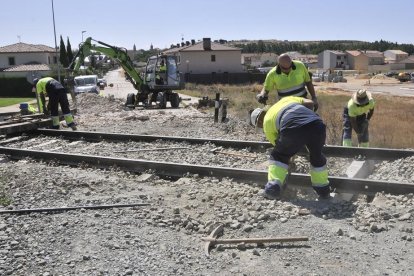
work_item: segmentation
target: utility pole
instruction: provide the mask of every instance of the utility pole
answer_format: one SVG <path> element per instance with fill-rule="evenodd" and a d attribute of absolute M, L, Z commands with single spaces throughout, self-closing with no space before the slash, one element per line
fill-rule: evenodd
<path fill-rule="evenodd" d="M 53 0 L 51 0 L 52 6 L 53 23 L 54 33 L 55 45 L 55 49 L 56 61 L 58 68 L 58 81 L 61 82 L 60 71 L 60 66 L 58 56 L 57 44 L 56 35 L 55 21 L 54 10 L 54 5 Z"/>

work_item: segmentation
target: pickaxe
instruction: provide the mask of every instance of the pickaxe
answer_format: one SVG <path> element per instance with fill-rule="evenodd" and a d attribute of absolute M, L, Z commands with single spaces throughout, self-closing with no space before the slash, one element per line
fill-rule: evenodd
<path fill-rule="evenodd" d="M 259 238 L 250 238 L 228 239 L 220 239 L 216 238 L 223 232 L 224 225 L 220 224 L 217 228 L 214 229 L 208 237 L 203 237 L 202 240 L 206 242 L 204 247 L 206 256 L 209 256 L 210 248 L 217 244 L 224 244 L 247 243 L 255 243 L 260 244 L 272 242 L 290 242 L 303 241 L 307 241 L 310 239 L 306 236 L 288 237 L 281 237 Z"/>
<path fill-rule="evenodd" d="M 234 156 L 241 157 L 254 158 L 258 157 L 256 156 L 251 155 L 236 153 L 232 152 L 222 151 L 221 148 L 215 148 L 209 151 L 214 154 L 222 154 Z"/>

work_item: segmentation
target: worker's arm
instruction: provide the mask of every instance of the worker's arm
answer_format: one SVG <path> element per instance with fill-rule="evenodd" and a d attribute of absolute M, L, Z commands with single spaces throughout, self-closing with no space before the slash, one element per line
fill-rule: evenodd
<path fill-rule="evenodd" d="M 314 104 L 314 111 L 316 111 L 317 110 L 319 105 L 318 106 L 318 102 L 315 91 L 312 81 L 308 81 L 310 82 L 305 82 L 305 84 L 311 96 L 312 100 Z"/>
<path fill-rule="evenodd" d="M 374 109 L 370 109 L 367 115 L 367 120 L 370 120 L 374 113 Z"/>
<path fill-rule="evenodd" d="M 314 103 L 313 101 L 308 99 L 304 99 L 302 105 L 303 105 L 309 109 L 312 110 L 314 110 Z"/>
<path fill-rule="evenodd" d="M 272 132 L 265 132 L 266 139 L 274 146 L 276 145 L 276 141 L 277 137 L 276 133 Z"/>

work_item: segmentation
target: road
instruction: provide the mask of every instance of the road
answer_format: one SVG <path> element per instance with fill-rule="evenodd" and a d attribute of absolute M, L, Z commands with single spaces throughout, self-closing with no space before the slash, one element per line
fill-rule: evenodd
<path fill-rule="evenodd" d="M 342 90 L 354 92 L 362 88 L 374 93 L 390 95 L 406 97 L 414 97 L 414 83 L 410 82 L 400 83 L 399 81 L 391 79 L 392 80 L 370 79 L 372 80 L 364 79 L 356 79 L 353 77 L 346 77 L 349 82 L 343 83 L 326 83 L 316 82 L 315 84 L 317 89 L 324 87 L 325 89 Z"/>

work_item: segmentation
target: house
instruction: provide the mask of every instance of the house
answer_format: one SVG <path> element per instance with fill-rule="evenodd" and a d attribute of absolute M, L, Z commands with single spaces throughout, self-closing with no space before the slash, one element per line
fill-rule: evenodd
<path fill-rule="evenodd" d="M 246 54 L 242 54 L 241 57 L 241 62 L 243 65 L 256 68 L 265 66 L 273 65 L 277 63 L 278 61 L 278 55 L 273 53 L 250 53 Z"/>
<path fill-rule="evenodd" d="M 388 63 L 398 63 L 402 60 L 406 59 L 408 57 L 408 53 L 404 52 L 400 50 L 387 50 L 384 52 L 385 60 Z"/>
<path fill-rule="evenodd" d="M 400 61 L 400 63 L 405 64 L 405 69 L 408 70 L 413 70 L 414 68 L 414 55 L 411 55 L 406 58 Z"/>
<path fill-rule="evenodd" d="M 347 56 L 347 54 L 341 51 L 330 50 L 326 50 L 318 54 L 318 68 L 323 68 L 324 70 L 331 69 L 348 69 L 349 67 Z"/>
<path fill-rule="evenodd" d="M 51 66 L 49 65 L 57 64 L 57 56 L 54 48 L 44 45 L 37 44 L 37 45 L 19 42 L 11 45 L 0 47 L 0 71 L 2 76 L 25 76 L 29 73 L 39 72 L 41 75 L 45 75 L 51 72 Z"/>
<path fill-rule="evenodd" d="M 162 53 L 177 56 L 178 65 L 178 69 L 181 73 L 188 74 L 218 74 L 241 73 L 244 71 L 241 62 L 241 49 L 224 45 L 219 43 L 212 42 L 210 38 L 202 38 L 204 39 L 196 44 L 194 40 L 190 45 L 181 44 L 181 47 L 173 48 L 167 50 Z"/>
<path fill-rule="evenodd" d="M 384 54 L 378 51 L 365 51 L 353 50 L 349 50 L 347 51 L 346 51 L 349 67 L 349 69 L 353 70 L 368 71 L 369 67 L 369 66 L 376 65 L 383 65 L 384 63 Z"/>

